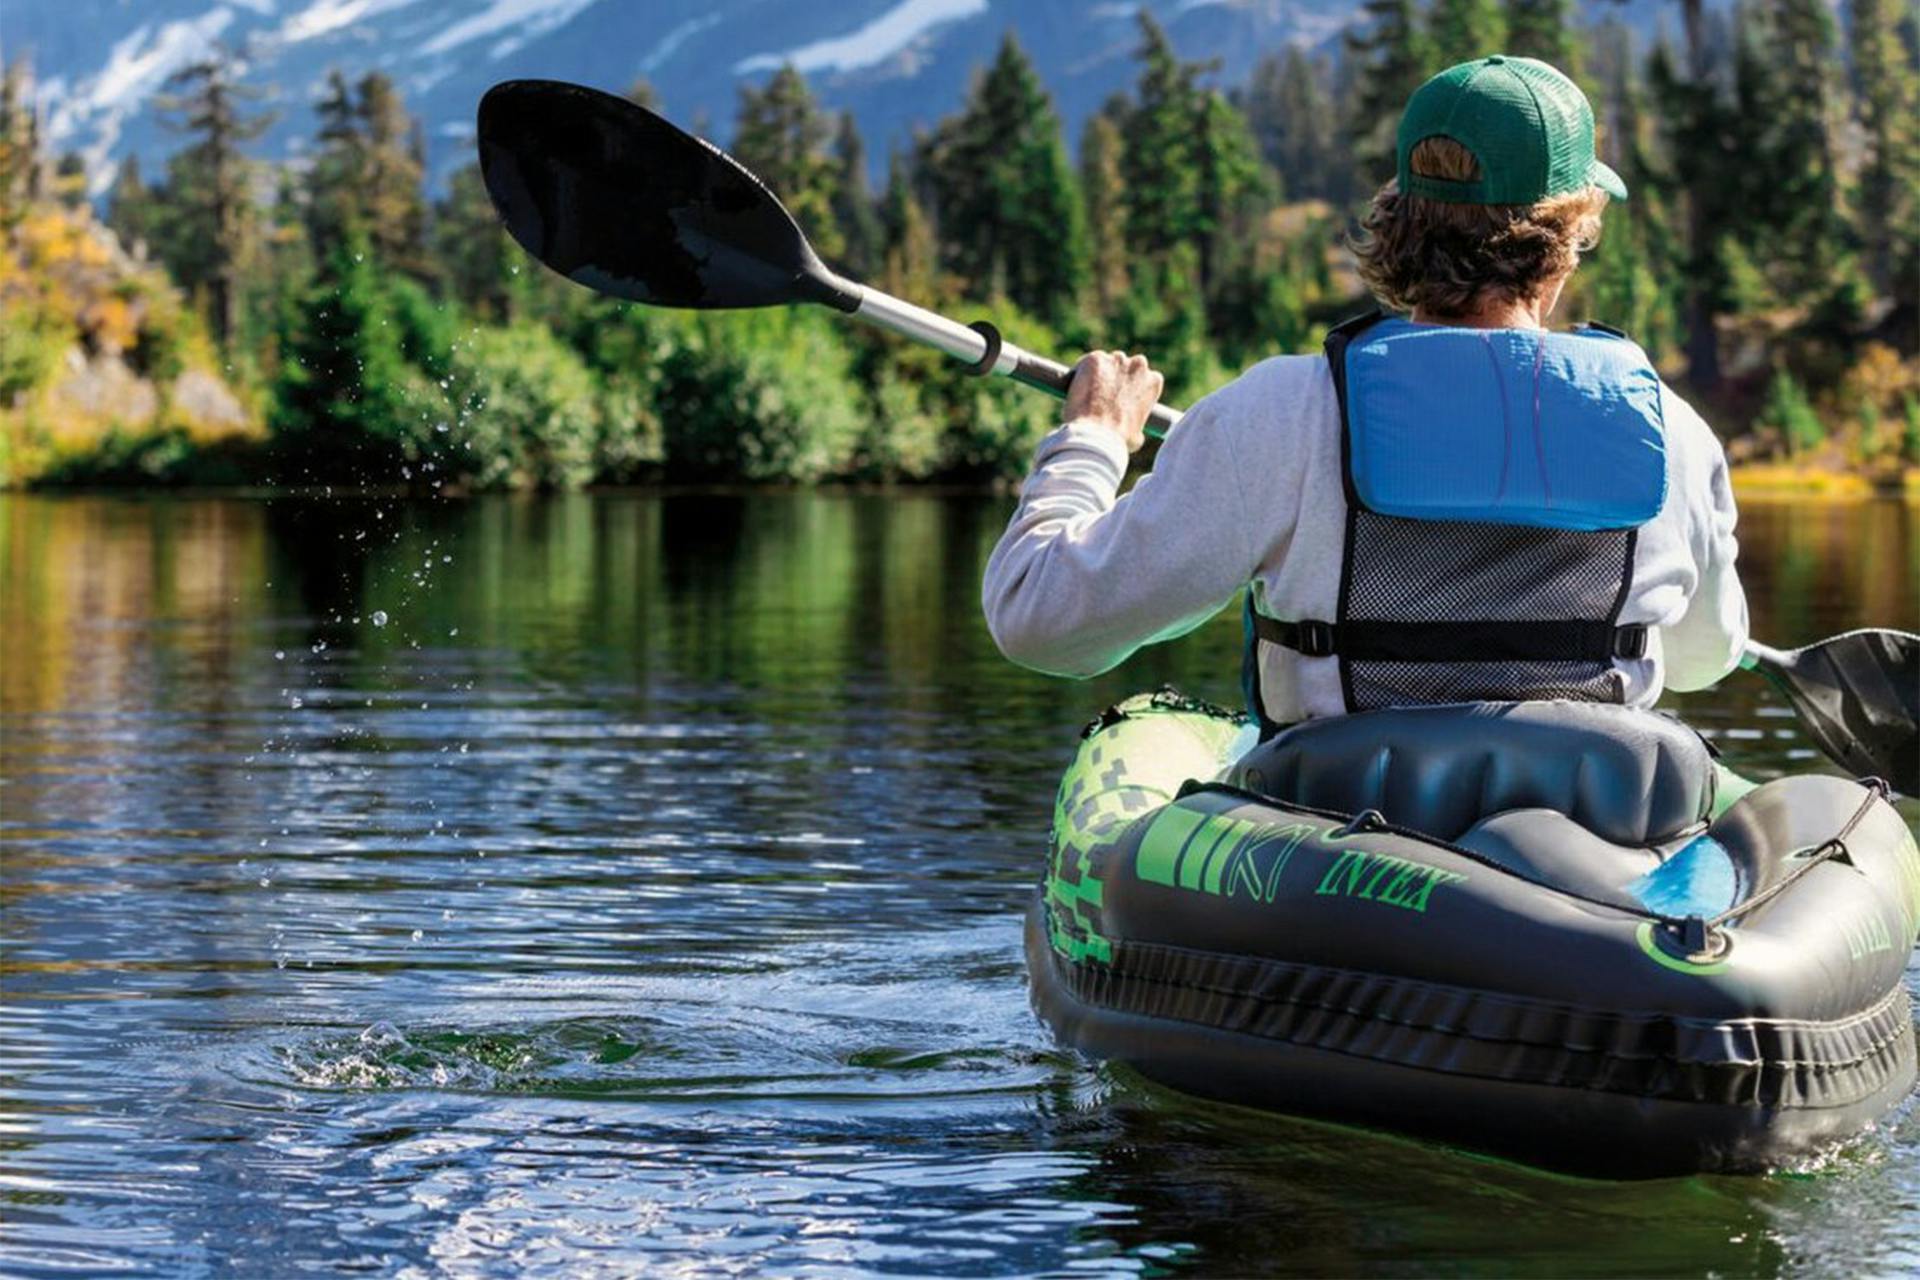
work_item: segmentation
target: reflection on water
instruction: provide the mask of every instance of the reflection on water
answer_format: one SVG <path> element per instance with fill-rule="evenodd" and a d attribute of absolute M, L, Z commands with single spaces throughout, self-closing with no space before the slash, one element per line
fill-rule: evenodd
<path fill-rule="evenodd" d="M 1037 874 L 1052 786 L 1080 723 L 1119 694 L 1168 681 L 1221 701 L 1236 696 L 1235 616 L 1088 684 L 1048 681 L 999 660 L 977 615 L 978 575 L 1007 510 L 1004 500 L 923 495 L 619 495 L 408 506 L 380 500 L 0 499 L 0 1269 L 10 1274 L 630 1273 L 638 1266 L 725 1272 L 1513 1272 L 1571 1274 L 1907 1270 L 1920 1266 L 1920 1120 L 1903 1118 L 1809 1175 L 1622 1185 L 1582 1183 L 1407 1141 L 1187 1101 L 1056 1050 L 1027 1012 L 1017 916 Z M 1761 636 L 1787 646 L 1856 625 L 1920 625 L 1920 540 L 1912 507 L 1748 504 L 1743 557 Z M 1756 773 L 1815 765 L 1784 707 L 1747 677 L 1675 703 Z"/>

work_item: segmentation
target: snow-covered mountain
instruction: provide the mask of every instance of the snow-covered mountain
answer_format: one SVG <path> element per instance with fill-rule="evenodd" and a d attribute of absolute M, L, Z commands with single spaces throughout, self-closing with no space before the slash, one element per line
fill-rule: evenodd
<path fill-rule="evenodd" d="M 97 192 L 120 156 L 130 151 L 153 163 L 180 143 L 158 122 L 151 103 L 169 74 L 220 41 L 242 53 L 249 81 L 266 90 L 279 121 L 258 147 L 264 155 L 297 156 L 315 130 L 312 107 L 328 70 L 388 72 L 426 123 L 432 169 L 442 174 L 467 156 L 474 106 L 485 87 L 510 76 L 553 76 L 618 90 L 643 76 L 655 85 L 669 114 L 727 140 L 741 85 L 763 79 L 785 61 L 800 67 L 829 106 L 854 110 L 876 158 L 955 107 L 1005 31 L 1014 29 L 1038 63 L 1071 129 L 1133 77 L 1136 0 L 279 0 L 0 0 L 0 56 L 30 58 L 39 77 L 38 95 L 54 146 L 83 153 Z M 1294 40 L 1318 47 L 1334 39 L 1358 11 L 1357 0 L 1145 0 L 1187 58 L 1220 58 L 1225 82 L 1240 79 L 1262 53 Z"/>

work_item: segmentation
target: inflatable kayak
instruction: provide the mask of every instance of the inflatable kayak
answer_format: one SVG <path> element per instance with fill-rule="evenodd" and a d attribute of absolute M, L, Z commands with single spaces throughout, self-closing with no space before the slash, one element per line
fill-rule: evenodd
<path fill-rule="evenodd" d="M 1906 1096 L 1916 1077 L 1914 1019 L 1902 977 L 1920 918 L 1920 849 L 1882 786 L 1830 776 L 1793 776 L 1755 786 L 1717 764 L 1697 734 L 1666 715 L 1590 703 L 1492 703 L 1386 710 L 1305 723 L 1258 744 L 1242 717 L 1165 692 L 1126 700 L 1091 725 L 1057 795 L 1048 875 L 1028 920 L 1027 948 L 1034 1007 L 1064 1042 L 1193 1095 L 1426 1136 L 1571 1171 L 1623 1177 L 1779 1167 L 1863 1130 Z"/>

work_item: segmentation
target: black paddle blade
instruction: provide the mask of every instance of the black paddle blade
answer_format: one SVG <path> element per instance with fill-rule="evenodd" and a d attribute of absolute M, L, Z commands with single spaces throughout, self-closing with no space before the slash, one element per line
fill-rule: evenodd
<path fill-rule="evenodd" d="M 576 282 L 614 296 L 660 306 L 707 309 L 761 307 L 819 300 L 847 308 L 842 286 L 820 262 L 792 217 L 769 190 L 722 151 L 624 98 L 556 80 L 519 80 L 500 83 L 486 93 L 478 109 L 479 156 L 485 185 L 512 238 L 542 262 Z"/>
<path fill-rule="evenodd" d="M 1787 695 L 1809 736 L 1825 754 L 1858 776 L 1878 776 L 1906 795 L 1920 795 L 1920 636 L 1898 630 L 1858 630 L 1786 653 L 1757 649 L 1758 668 Z"/>

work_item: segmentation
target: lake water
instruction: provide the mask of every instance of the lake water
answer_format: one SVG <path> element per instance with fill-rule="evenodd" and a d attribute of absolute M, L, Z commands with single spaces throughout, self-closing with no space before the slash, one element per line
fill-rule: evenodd
<path fill-rule="evenodd" d="M 1395 1138 L 1197 1103 L 1057 1050 L 1027 1010 L 1019 917 L 1039 874 L 1053 786 L 1084 720 L 1123 694 L 1169 681 L 1219 701 L 1236 697 L 1238 622 L 1233 614 L 1091 683 L 1045 680 L 999 659 L 978 616 L 978 580 L 1008 500 L 917 494 L 608 495 L 453 502 L 0 496 L 0 1273 L 36 1275 L 1110 1273 L 1892 1274 L 1920 1269 L 1920 1116 L 1902 1115 L 1818 1167 L 1765 1178 L 1589 1183 Z M 1760 637 L 1787 646 L 1866 623 L 1920 629 L 1920 507 L 1747 504 L 1744 557 Z M 1754 773 L 1815 766 L 1785 709 L 1751 676 L 1675 703 Z"/>

